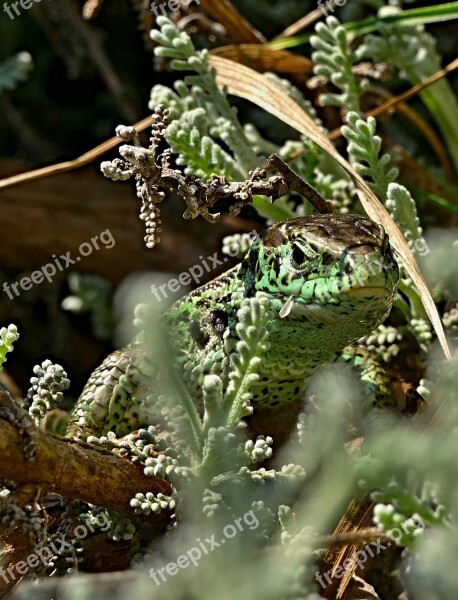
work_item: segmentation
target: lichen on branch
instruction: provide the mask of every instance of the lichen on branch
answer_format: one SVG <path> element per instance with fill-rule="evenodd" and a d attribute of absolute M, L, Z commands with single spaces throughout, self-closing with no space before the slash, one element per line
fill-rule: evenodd
<path fill-rule="evenodd" d="M 322 198 L 313 188 L 297 175 L 276 155 L 269 157 L 268 162 L 280 173 L 266 179 L 266 171 L 259 167 L 250 173 L 246 181 L 230 183 L 224 176 L 214 174 L 205 182 L 195 176 L 183 174 L 180 170 L 171 168 L 172 151 L 168 147 L 160 154 L 159 147 L 164 141 L 164 131 L 167 126 L 168 111 L 161 105 L 156 107 L 153 116 L 152 134 L 148 148 L 141 146 L 139 135 L 134 127 L 118 126 L 115 133 L 123 140 L 130 143 L 118 148 L 123 159 L 102 162 L 101 169 L 105 176 L 115 181 L 125 181 L 135 176 L 137 195 L 141 201 L 140 218 L 145 222 L 146 230 L 145 240 L 147 248 L 152 248 L 160 241 L 161 221 L 159 205 L 165 198 L 164 190 L 174 191 L 183 199 L 186 208 L 182 218 L 193 219 L 200 215 L 213 224 L 219 220 L 220 212 L 211 212 L 219 200 L 228 200 L 228 211 L 233 215 L 237 215 L 243 206 L 252 202 L 254 195 L 264 195 L 274 200 L 294 191 L 306 197 L 319 212 L 333 212 L 333 206 Z"/>

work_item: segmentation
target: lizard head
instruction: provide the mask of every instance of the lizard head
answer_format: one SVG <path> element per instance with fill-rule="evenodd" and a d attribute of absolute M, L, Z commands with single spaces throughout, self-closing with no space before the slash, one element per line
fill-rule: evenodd
<path fill-rule="evenodd" d="M 399 278 L 399 270 L 383 227 L 360 215 L 324 214 L 297 218 L 270 226 L 253 245 L 245 261 L 247 271 L 245 276 L 247 296 L 261 291 L 269 296 L 282 318 L 303 319 L 353 328 L 361 335 L 371 330 L 385 318 L 393 303 Z"/>

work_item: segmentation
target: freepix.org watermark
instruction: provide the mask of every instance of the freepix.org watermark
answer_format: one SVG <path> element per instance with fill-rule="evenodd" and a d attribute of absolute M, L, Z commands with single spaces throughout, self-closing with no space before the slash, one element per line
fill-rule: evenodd
<path fill-rule="evenodd" d="M 72 548 L 75 543 L 87 537 L 89 532 L 94 533 L 96 530 L 105 531 L 110 527 L 110 522 L 106 513 L 104 512 L 96 516 L 93 523 L 88 522 L 85 526 L 81 524 L 75 527 L 73 531 L 74 538 L 67 542 L 65 534 L 53 539 L 48 538 L 48 545 L 39 545 L 33 554 L 29 554 L 26 559 L 9 565 L 7 568 L 0 567 L 0 575 L 7 584 L 15 581 L 27 573 L 29 569 L 35 569 L 42 563 L 45 568 L 48 567 L 50 559 L 54 556 L 58 556 L 64 553 L 68 549 Z"/>
<path fill-rule="evenodd" d="M 5 1 L 3 4 L 3 11 L 6 12 L 10 19 L 13 20 L 16 16 L 20 16 L 21 10 L 28 10 L 36 3 L 42 2 L 40 0 L 21 0 L 9 3 Z"/>
<path fill-rule="evenodd" d="M 393 262 L 386 262 L 383 257 L 377 260 L 373 260 L 367 263 L 364 268 L 359 268 L 356 274 L 354 275 L 360 285 L 363 286 L 365 281 L 371 276 L 374 276 L 383 271 L 393 268 L 394 264 Z M 420 256 L 424 256 L 429 253 L 430 250 L 424 238 L 419 238 L 413 242 L 413 250 Z"/>
<path fill-rule="evenodd" d="M 192 266 L 187 270 L 182 272 L 175 278 L 171 278 L 165 283 L 159 286 L 151 285 L 151 292 L 159 302 L 160 301 L 167 298 L 169 293 L 177 293 L 182 286 L 187 286 L 193 281 L 198 285 L 201 281 L 203 276 L 220 266 L 224 265 L 229 259 L 229 257 L 237 257 L 239 254 L 239 248 L 235 245 L 226 247 L 225 252 L 226 256 L 220 259 L 217 252 L 212 255 L 205 258 L 201 255 L 199 258 L 201 262 Z M 258 237 L 258 233 L 254 230 L 247 235 L 253 240 Z"/>
<path fill-rule="evenodd" d="M 251 510 L 224 527 L 222 531 L 223 537 L 217 541 L 214 534 L 203 540 L 196 538 L 196 545 L 191 548 L 181 555 L 177 557 L 176 561 L 171 561 L 164 566 L 158 569 L 149 569 L 149 575 L 154 581 L 157 586 L 167 581 L 167 576 L 175 576 L 181 568 L 182 571 L 191 565 L 198 566 L 200 559 L 211 552 L 225 544 L 227 540 L 234 538 L 239 532 L 243 532 L 246 527 L 251 530 L 255 529 L 259 526 L 259 522 L 252 509 Z"/>
<path fill-rule="evenodd" d="M 193 266 L 179 274 L 176 278 L 171 278 L 165 283 L 159 286 L 151 285 L 151 292 L 159 302 L 160 301 L 167 298 L 169 293 L 177 293 L 181 287 L 189 285 L 192 280 L 198 285 L 200 282 L 204 274 L 210 272 L 228 261 L 228 256 L 218 260 L 218 253 L 214 253 L 212 256 L 208 256 L 205 260 L 202 255 L 200 257 L 201 263 Z"/>
<path fill-rule="evenodd" d="M 354 563 L 362 570 L 369 557 L 373 558 L 391 546 L 393 542 L 398 543 L 406 533 L 411 532 L 411 524 L 402 523 L 401 528 L 393 528 L 386 536 L 392 540 L 382 544 L 380 537 L 369 544 L 365 542 L 362 548 L 357 551 L 353 558 L 348 558 L 343 561 L 342 565 L 336 568 L 334 573 L 333 568 L 323 573 L 316 571 L 315 575 L 315 579 L 320 585 L 324 589 L 332 583 L 332 578 L 339 579 L 343 578 L 347 570 L 353 571 Z M 425 529 L 426 525 L 419 515 L 415 515 L 415 523 L 418 528 Z"/>
<path fill-rule="evenodd" d="M 183 7 L 186 8 L 193 2 L 200 6 L 200 0 L 168 0 L 168 2 L 164 2 L 158 3 L 152 2 L 151 7 L 152 12 L 155 14 L 156 18 L 161 16 L 160 12 L 161 10 L 162 16 L 167 16 L 166 7 L 172 12 L 176 11 Z"/>
<path fill-rule="evenodd" d="M 335 7 L 338 6 L 340 7 L 345 5 L 347 2 L 347 0 L 318 0 L 317 5 L 319 9 L 320 9 L 324 16 L 328 16 L 329 11 L 333 13 L 335 11 Z"/>
<path fill-rule="evenodd" d="M 10 284 L 3 282 L 3 290 L 8 296 L 12 300 L 20 295 L 21 290 L 26 291 L 30 290 L 33 285 L 41 284 L 45 279 L 49 282 L 51 282 L 56 273 L 63 270 L 80 261 L 82 257 L 87 257 L 95 250 L 100 250 L 99 240 L 102 243 L 105 249 L 111 249 L 115 244 L 115 240 L 109 229 L 106 230 L 91 238 L 90 242 L 83 242 L 79 247 L 79 255 L 74 258 L 70 258 L 70 251 L 58 257 L 54 254 L 52 255 L 53 261 L 48 263 L 37 270 L 31 273 L 30 277 L 23 277 L 17 282 Z"/>

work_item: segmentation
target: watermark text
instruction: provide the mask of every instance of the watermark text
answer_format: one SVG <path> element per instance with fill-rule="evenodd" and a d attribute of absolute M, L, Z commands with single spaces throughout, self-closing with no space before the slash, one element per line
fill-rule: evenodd
<path fill-rule="evenodd" d="M 109 229 L 106 230 L 91 238 L 90 242 L 83 242 L 79 247 L 79 255 L 72 259 L 69 251 L 58 257 L 53 253 L 52 257 L 54 260 L 41 267 L 40 269 L 32 272 L 29 277 L 25 276 L 15 283 L 10 284 L 6 282 L 3 283 L 3 290 L 8 296 L 12 300 L 20 295 L 22 290 L 27 291 L 31 289 L 33 285 L 41 284 L 45 279 L 50 283 L 58 271 L 62 271 L 80 261 L 82 257 L 87 257 L 95 250 L 100 250 L 99 240 L 103 244 L 104 248 L 109 249 L 115 245 L 115 240 Z"/>

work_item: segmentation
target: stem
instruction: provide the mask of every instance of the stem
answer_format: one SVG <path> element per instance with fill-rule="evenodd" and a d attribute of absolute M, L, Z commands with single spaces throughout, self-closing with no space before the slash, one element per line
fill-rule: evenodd
<path fill-rule="evenodd" d="M 203 425 L 196 408 L 195 404 L 183 382 L 179 373 L 175 373 L 174 383 L 179 400 L 185 411 L 189 420 L 190 440 L 193 452 L 198 459 L 202 459 L 202 454 L 204 442 L 204 436 Z"/>
<path fill-rule="evenodd" d="M 228 140 L 240 166 L 246 173 L 254 169 L 259 166 L 259 159 L 253 151 L 246 137 L 242 127 L 235 115 L 234 109 L 229 103 L 224 93 L 220 91 L 213 76 L 210 71 L 210 68 L 207 63 L 206 70 L 202 69 L 199 74 L 205 79 L 206 88 L 210 96 L 222 117 L 229 121 L 232 126 L 232 131 L 235 135 L 235 139 Z"/>
<path fill-rule="evenodd" d="M 455 96 L 446 80 L 442 80 L 429 87 L 424 89 L 420 93 L 421 97 L 440 129 L 447 145 L 451 157 L 453 161 L 456 173 L 458 174 L 458 104 Z"/>
<path fill-rule="evenodd" d="M 422 302 L 415 289 L 410 285 L 408 285 L 401 279 L 398 285 L 399 288 L 409 299 L 411 307 L 412 317 L 419 318 L 428 319 L 426 312 L 423 306 Z"/>

